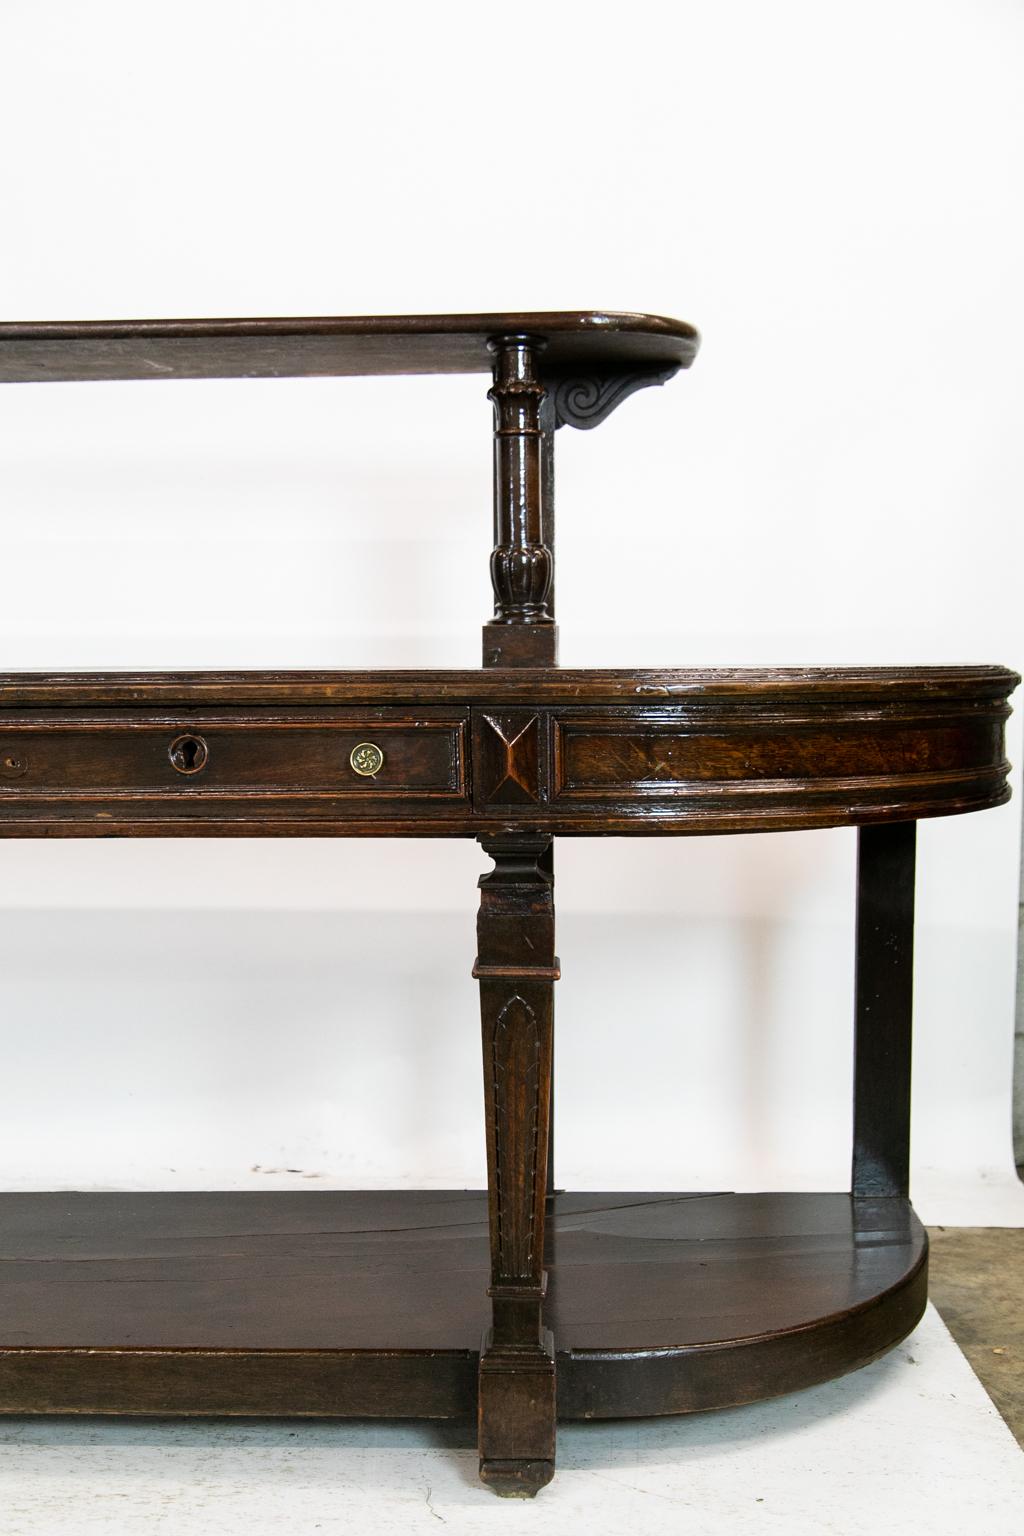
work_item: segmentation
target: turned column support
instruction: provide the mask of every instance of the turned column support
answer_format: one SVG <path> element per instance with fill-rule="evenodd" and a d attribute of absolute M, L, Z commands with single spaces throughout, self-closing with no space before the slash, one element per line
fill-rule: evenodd
<path fill-rule="evenodd" d="M 537 361 L 545 343 L 542 339 L 519 335 L 494 338 L 488 344 L 494 356 L 494 381 L 489 395 L 494 407 L 494 546 L 490 563 L 495 615 L 483 630 L 483 665 L 488 666 L 553 666 L 557 660 L 557 634 L 553 614 L 554 560 L 549 502 L 551 498 L 554 418 L 550 405 L 545 411 L 546 387 L 538 376 Z"/>
<path fill-rule="evenodd" d="M 479 881 L 478 955 L 473 974 L 480 984 L 487 1150 L 492 1324 L 481 1344 L 479 1387 L 480 1476 L 499 1493 L 530 1496 L 551 1479 L 554 1471 L 555 1427 L 555 1373 L 553 1340 L 541 1316 L 547 1276 L 543 1267 L 549 1126 L 554 982 L 560 973 L 554 951 L 553 878 L 547 866 L 550 838 L 513 836 L 481 840 L 496 867 Z"/>

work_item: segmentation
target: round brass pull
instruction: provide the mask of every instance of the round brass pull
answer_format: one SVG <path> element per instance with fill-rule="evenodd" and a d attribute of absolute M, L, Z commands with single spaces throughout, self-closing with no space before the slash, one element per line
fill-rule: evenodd
<path fill-rule="evenodd" d="M 199 773 L 206 766 L 209 756 L 208 745 L 202 737 L 191 733 L 183 733 L 174 739 L 168 749 L 169 760 L 176 771 L 184 775 L 193 775 Z"/>
<path fill-rule="evenodd" d="M 349 761 L 352 768 L 356 774 L 366 777 L 371 777 L 377 774 L 383 766 L 384 760 L 384 754 L 380 747 L 373 743 L 364 742 L 356 745 L 351 751 Z"/>

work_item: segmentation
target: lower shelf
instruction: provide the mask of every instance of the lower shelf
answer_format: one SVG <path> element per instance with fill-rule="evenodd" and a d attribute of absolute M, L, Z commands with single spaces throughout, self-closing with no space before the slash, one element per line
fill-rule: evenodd
<path fill-rule="evenodd" d="M 0 1194 L 0 1413 L 460 1417 L 475 1412 L 478 1347 L 489 1317 L 486 1195 L 482 1192 L 306 1192 Z M 746 1402 L 795 1390 L 862 1365 L 902 1339 L 918 1321 L 926 1302 L 927 1238 L 908 1201 L 829 1194 L 586 1194 L 557 1194 L 550 1203 L 546 1321 L 557 1343 L 558 1415 L 569 1419 L 679 1413 Z"/>

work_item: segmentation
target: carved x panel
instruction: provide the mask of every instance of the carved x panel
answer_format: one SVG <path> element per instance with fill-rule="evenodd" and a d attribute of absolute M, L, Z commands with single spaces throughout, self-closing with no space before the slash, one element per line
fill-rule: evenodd
<path fill-rule="evenodd" d="M 501 714 L 475 711 L 474 778 L 474 797 L 478 806 L 534 804 L 541 800 L 541 720 L 533 711 L 520 710 Z"/>

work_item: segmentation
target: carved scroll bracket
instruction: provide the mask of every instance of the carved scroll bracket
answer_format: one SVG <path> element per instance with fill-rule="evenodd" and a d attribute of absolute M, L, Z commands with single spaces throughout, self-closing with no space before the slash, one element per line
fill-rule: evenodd
<path fill-rule="evenodd" d="M 565 424 L 586 431 L 602 423 L 629 395 L 643 388 L 663 385 L 678 372 L 678 364 L 666 367 L 642 370 L 626 374 L 603 373 L 599 376 L 569 377 L 548 381 L 553 403 L 554 424 L 556 428 Z"/>

